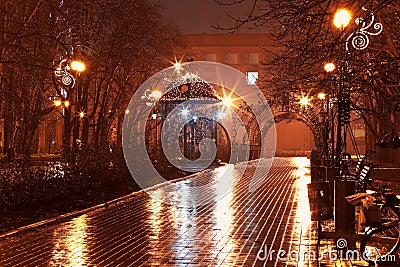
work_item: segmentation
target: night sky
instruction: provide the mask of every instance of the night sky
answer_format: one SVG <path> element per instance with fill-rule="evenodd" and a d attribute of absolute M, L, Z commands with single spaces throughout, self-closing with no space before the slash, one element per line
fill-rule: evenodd
<path fill-rule="evenodd" d="M 241 4 L 232 6 L 220 6 L 212 0 L 156 0 L 166 8 L 162 12 L 164 16 L 175 21 L 180 31 L 185 34 L 192 33 L 190 34 L 209 33 L 226 33 L 226 31 L 218 30 L 211 27 L 213 25 L 215 26 L 219 24 L 220 26 L 229 27 L 235 24 L 227 15 L 230 15 L 234 17 L 243 16 L 249 13 L 252 1 L 245 1 Z M 243 33 L 250 31 L 245 28 L 238 30 Z M 260 29 L 256 30 L 260 32 Z"/>

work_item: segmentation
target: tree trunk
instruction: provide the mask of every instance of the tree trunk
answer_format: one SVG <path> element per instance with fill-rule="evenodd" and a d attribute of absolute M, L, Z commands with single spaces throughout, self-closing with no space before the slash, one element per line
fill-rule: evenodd
<path fill-rule="evenodd" d="M 4 149 L 6 153 L 7 151 L 7 150 L 12 148 L 12 138 L 13 126 L 11 114 L 10 109 L 6 108 L 4 112 Z"/>
<path fill-rule="evenodd" d="M 82 90 L 81 110 L 85 113 L 85 115 L 82 119 L 83 123 L 82 128 L 82 132 L 81 139 L 82 143 L 86 145 L 88 143 L 89 135 L 89 118 L 87 117 L 88 113 L 88 88 L 89 84 L 87 83 L 83 83 Z"/>
<path fill-rule="evenodd" d="M 122 130 L 123 126 L 124 114 L 120 114 L 118 117 L 117 132 L 117 147 L 121 147 L 122 145 Z"/>
<path fill-rule="evenodd" d="M 63 123 L 64 123 L 62 140 L 63 144 L 62 144 L 64 156 L 69 155 L 71 151 L 71 140 L 70 142 L 71 136 L 71 129 L 72 125 L 71 120 L 71 112 L 69 108 L 65 108 L 67 109 L 64 109 L 64 119 Z"/>

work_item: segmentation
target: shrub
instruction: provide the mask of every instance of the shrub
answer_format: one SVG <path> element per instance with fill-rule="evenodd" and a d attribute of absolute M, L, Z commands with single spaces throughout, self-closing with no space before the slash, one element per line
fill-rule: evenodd
<path fill-rule="evenodd" d="M 0 169 L 0 208 L 3 210 L 11 207 L 24 206 L 28 206 L 51 201 L 62 198 L 67 198 L 73 195 L 81 195 L 96 192 L 101 192 L 101 190 L 112 184 L 131 179 L 123 157 L 122 150 L 98 149 L 88 147 L 77 152 L 74 158 L 65 159 L 58 161 L 30 161 L 16 160 Z"/>

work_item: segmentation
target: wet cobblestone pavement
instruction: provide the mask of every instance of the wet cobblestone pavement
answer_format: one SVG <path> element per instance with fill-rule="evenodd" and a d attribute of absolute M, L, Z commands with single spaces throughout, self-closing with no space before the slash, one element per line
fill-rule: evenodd
<path fill-rule="evenodd" d="M 300 257 L 300 261 L 292 255 L 277 255 L 277 250 L 296 251 L 298 255 L 315 250 L 315 232 L 312 231 L 306 185 L 309 181 L 309 161 L 305 158 L 276 158 L 267 178 L 261 177 L 259 186 L 254 192 L 249 188 L 257 161 L 251 162 L 245 171 L 243 177 L 238 177 L 237 170 L 242 165 L 224 166 L 211 171 L 206 171 L 176 182 L 164 184 L 154 188 L 132 194 L 108 205 L 100 206 L 63 222 L 33 228 L 28 231 L 21 231 L 2 239 L 0 243 L 0 266 L 238 266 L 307 266 L 316 264 Z M 219 171 L 230 171 L 229 185 L 224 182 L 223 186 L 232 186 L 232 190 L 222 199 L 213 199 L 214 195 L 209 192 L 195 197 L 189 194 L 190 188 L 205 183 L 216 191 L 221 184 L 214 180 Z M 265 257 L 265 250 L 276 250 L 269 257 Z M 165 197 L 169 198 L 168 202 L 159 201 Z M 196 201 L 206 204 L 196 205 Z"/>

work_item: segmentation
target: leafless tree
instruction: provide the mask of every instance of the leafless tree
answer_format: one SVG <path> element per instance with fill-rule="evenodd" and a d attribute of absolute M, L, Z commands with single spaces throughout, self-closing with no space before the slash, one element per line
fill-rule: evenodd
<path fill-rule="evenodd" d="M 67 5 L 59 8 L 59 13 L 68 10 L 67 14 L 58 13 L 57 17 L 64 18 L 58 22 L 58 32 L 62 32 L 66 41 L 64 45 L 69 48 L 68 54 L 72 58 L 80 58 L 88 64 L 88 69 L 77 76 L 77 86 L 69 90 L 69 96 L 75 106 L 75 114 L 71 114 L 66 125 L 72 125 L 72 120 L 77 119 L 78 112 L 82 111 L 85 115 L 82 119 L 82 129 L 80 139 L 85 143 L 92 141 L 97 146 L 107 144 L 110 128 L 118 119 L 118 131 L 120 132 L 121 121 L 126 109 L 128 102 L 135 91 L 149 76 L 167 64 L 173 58 L 174 50 L 181 46 L 177 32 L 170 22 L 163 19 L 159 14 L 159 7 L 142 0 L 138 0 L 133 3 L 118 0 L 112 1 L 72 1 Z M 79 123 L 73 123 L 74 139 L 79 136 Z M 60 45 L 59 50 L 64 50 Z M 92 136 L 90 141 L 88 136 Z"/>
<path fill-rule="evenodd" d="M 2 108 L 0 108 L 4 123 L 4 148 L 15 148 L 16 153 L 29 154 L 34 146 L 33 142 L 36 129 L 42 117 L 51 112 L 52 108 L 48 106 L 47 99 L 49 99 L 51 89 L 46 81 L 49 77 L 51 66 L 51 57 L 48 52 L 53 42 L 48 35 L 49 24 L 45 24 L 46 15 L 44 1 L 32 1 L 21 0 L 17 1 L 1 1 L 0 28 L 0 102 Z"/>
<path fill-rule="evenodd" d="M 69 151 L 71 147 L 71 136 L 81 139 L 85 143 L 93 143 L 97 146 L 107 144 L 109 131 L 115 120 L 122 120 L 128 101 L 140 84 L 159 69 L 164 67 L 173 58 L 174 50 L 183 46 L 173 25 L 159 15 L 159 7 L 144 0 L 127 1 L 117 0 L 107 1 L 103 0 L 89 1 L 73 0 L 55 1 L 5 0 L 1 2 L 0 25 L 0 115 L 4 122 L 4 148 L 15 148 L 17 153 L 29 154 L 35 151 L 34 146 L 36 130 L 40 122 L 44 120 L 49 113 L 62 108 L 54 106 L 53 98 L 57 97 L 71 104 L 62 110 L 64 124 L 63 143 L 65 151 Z M 78 59 L 85 62 L 87 69 L 81 73 L 70 71 L 75 80 L 75 86 L 67 86 L 59 81 L 54 72 L 64 58 L 67 63 Z M 84 113 L 83 119 L 79 115 L 80 111 Z"/>

